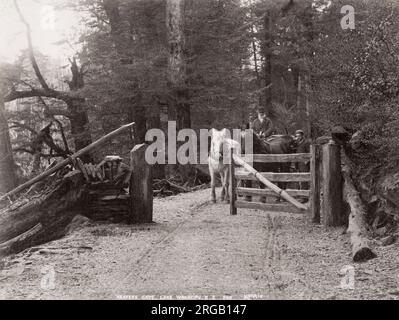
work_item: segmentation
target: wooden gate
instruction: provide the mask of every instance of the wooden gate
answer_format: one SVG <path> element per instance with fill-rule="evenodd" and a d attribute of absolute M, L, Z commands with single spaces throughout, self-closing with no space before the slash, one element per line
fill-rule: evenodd
<path fill-rule="evenodd" d="M 240 156 L 232 154 L 232 160 L 230 166 L 231 190 L 231 195 L 230 211 L 233 215 L 237 213 L 237 208 L 244 208 L 257 209 L 269 211 L 296 213 L 308 213 L 314 221 L 320 218 L 320 157 L 319 146 L 311 145 L 311 153 L 291 154 L 259 154 Z M 310 170 L 307 172 L 258 172 L 249 164 L 253 162 L 272 163 L 310 163 Z M 238 182 L 243 180 L 257 181 L 267 186 L 266 189 L 237 186 Z M 272 203 L 253 201 L 256 197 L 266 197 L 280 200 Z M 283 190 L 273 183 L 284 182 L 291 184 L 291 187 Z M 307 183 L 310 188 L 304 189 L 298 187 Z M 252 201 L 246 201 L 245 196 L 252 196 Z M 306 200 L 304 204 L 299 202 L 298 198 Z M 298 186 L 293 188 L 294 185 Z"/>

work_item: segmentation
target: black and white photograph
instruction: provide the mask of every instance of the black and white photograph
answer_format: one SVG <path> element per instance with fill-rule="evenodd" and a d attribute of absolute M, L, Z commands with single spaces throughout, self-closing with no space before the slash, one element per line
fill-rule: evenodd
<path fill-rule="evenodd" d="M 111 300 L 147 303 L 141 319 L 156 315 L 159 319 L 217 315 L 244 317 L 251 311 L 251 302 L 286 300 L 399 300 L 399 0 L 0 0 L 0 300 Z"/>

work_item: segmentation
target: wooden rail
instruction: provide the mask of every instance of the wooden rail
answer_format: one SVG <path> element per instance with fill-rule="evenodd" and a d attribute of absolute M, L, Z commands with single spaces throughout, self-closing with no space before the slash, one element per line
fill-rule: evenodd
<path fill-rule="evenodd" d="M 247 162 L 253 162 L 272 163 L 276 163 L 299 162 L 306 162 L 310 161 L 311 157 L 311 154 L 307 153 L 299 153 L 297 154 L 264 154 L 242 155 L 241 157 L 242 159 Z"/>
<path fill-rule="evenodd" d="M 271 190 L 267 189 L 250 188 L 238 187 L 236 190 L 237 195 L 248 195 L 267 196 L 271 196 L 280 197 L 276 193 Z M 286 189 L 285 191 L 290 195 L 294 197 L 295 196 L 309 197 L 310 194 L 310 190 L 304 190 Z"/>
<path fill-rule="evenodd" d="M 302 214 L 305 212 L 303 210 L 299 209 L 293 205 L 286 203 L 276 204 L 266 203 L 254 202 L 242 201 L 238 200 L 236 203 L 236 207 L 239 208 L 255 209 L 260 210 L 279 212 L 293 213 L 297 213 Z"/>
<path fill-rule="evenodd" d="M 258 174 L 271 181 L 278 182 L 289 182 L 293 181 L 300 182 L 309 182 L 310 180 L 310 173 L 284 173 L 262 172 L 258 172 Z M 253 173 L 249 172 L 241 171 L 236 171 L 236 178 L 243 180 L 255 180 L 253 181 L 259 180 L 259 177 L 256 177 Z"/>

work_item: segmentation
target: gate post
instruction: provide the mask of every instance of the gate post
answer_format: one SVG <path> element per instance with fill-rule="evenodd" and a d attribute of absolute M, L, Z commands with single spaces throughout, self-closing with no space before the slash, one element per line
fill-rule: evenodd
<path fill-rule="evenodd" d="M 230 186 L 230 214 L 233 215 L 237 215 L 236 199 L 237 195 L 236 184 L 235 169 L 235 165 L 233 157 L 233 153 L 234 149 L 232 148 L 231 147 L 230 154 L 229 174 Z"/>
<path fill-rule="evenodd" d="M 313 223 L 320 223 L 320 191 L 321 183 L 320 171 L 321 153 L 321 149 L 320 145 L 316 144 L 312 144 L 310 147 L 311 158 L 310 163 L 311 182 L 310 185 L 310 215 L 309 220 Z"/>
<path fill-rule="evenodd" d="M 341 226 L 343 221 L 342 217 L 343 211 L 342 186 L 341 163 L 341 146 L 333 141 L 331 141 L 323 146 L 322 166 L 323 170 L 323 223 L 326 227 Z"/>
<path fill-rule="evenodd" d="M 140 144 L 135 146 L 130 153 L 130 165 L 132 172 L 130 182 L 130 187 L 129 191 L 130 195 L 130 223 L 149 223 L 153 221 L 153 200 L 152 177 L 152 166 L 145 161 L 145 154 L 147 147 L 145 144 Z"/>

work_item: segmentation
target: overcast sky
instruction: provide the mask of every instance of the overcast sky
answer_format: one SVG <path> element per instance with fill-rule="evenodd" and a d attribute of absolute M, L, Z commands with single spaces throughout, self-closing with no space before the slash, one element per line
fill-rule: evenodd
<path fill-rule="evenodd" d="M 33 43 L 36 48 L 46 55 L 61 60 L 65 60 L 72 55 L 77 48 L 74 48 L 73 40 L 78 32 L 79 28 L 78 24 L 79 20 L 77 13 L 71 10 L 63 9 L 57 9 L 50 5 L 56 1 L 42 0 L 18 0 L 19 5 L 24 16 L 31 26 Z M 20 20 L 13 4 L 13 0 L 0 0 L 0 62 L 14 62 L 20 51 L 27 48 L 26 31 L 25 27 Z M 60 45 L 54 44 L 66 39 L 71 40 L 72 47 L 66 44 Z"/>

